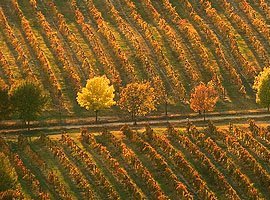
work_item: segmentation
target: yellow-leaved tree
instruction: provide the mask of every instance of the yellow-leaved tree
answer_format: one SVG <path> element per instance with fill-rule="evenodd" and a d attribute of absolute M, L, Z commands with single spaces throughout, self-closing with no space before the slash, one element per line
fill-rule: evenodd
<path fill-rule="evenodd" d="M 267 107 L 267 108 L 269 112 L 270 104 L 270 68 L 268 67 L 269 68 L 264 68 L 264 69 L 257 77 L 256 75 L 255 81 L 253 87 L 256 91 L 256 102 L 263 106 Z"/>
<path fill-rule="evenodd" d="M 118 103 L 121 109 L 122 109 L 128 112 L 131 116 L 132 120 L 134 120 L 135 125 L 137 116 L 143 116 L 156 109 L 156 102 L 155 93 L 154 89 L 149 82 L 144 82 L 146 83 L 132 83 L 128 84 L 125 88 L 123 88 L 120 94 L 120 99 Z"/>
<path fill-rule="evenodd" d="M 84 107 L 88 110 L 92 110 L 95 112 L 96 116 L 96 123 L 98 120 L 98 113 L 99 111 L 104 109 L 109 108 L 114 105 L 115 105 L 114 96 L 115 98 L 114 90 L 115 92 L 113 85 L 110 85 L 110 80 L 105 76 L 100 76 L 89 79 L 87 82 L 86 87 L 82 88 L 82 91 L 77 93 L 77 100 L 78 104 L 82 107 Z"/>
<path fill-rule="evenodd" d="M 212 111 L 214 108 L 218 100 L 218 94 L 217 92 L 211 84 L 205 85 L 204 83 L 200 83 L 199 85 L 195 87 L 191 95 L 190 104 L 190 108 L 196 112 L 200 112 L 199 113 L 203 112 L 204 120 L 205 122 L 205 115 L 206 111 Z"/>

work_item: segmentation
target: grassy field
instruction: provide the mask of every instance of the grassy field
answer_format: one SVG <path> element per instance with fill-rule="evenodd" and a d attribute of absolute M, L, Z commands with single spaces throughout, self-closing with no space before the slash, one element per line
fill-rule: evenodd
<path fill-rule="evenodd" d="M 236 125 L 232 127 L 224 126 L 216 128 L 210 125 L 202 130 L 192 126 L 188 129 L 179 130 L 171 126 L 164 128 L 151 129 L 150 127 L 134 131 L 127 127 L 123 127 L 121 131 L 90 133 L 83 129 L 81 133 L 71 133 L 29 138 L 22 136 L 16 139 L 1 139 L 1 149 L 9 158 L 12 166 L 15 170 L 18 177 L 17 184 L 22 196 L 34 199 L 44 197 L 51 199 L 176 199 L 269 199 L 270 175 L 269 163 L 270 149 L 270 142 L 269 133 L 265 126 L 247 125 Z"/>
<path fill-rule="evenodd" d="M 252 87 L 255 75 L 259 73 L 263 67 L 269 66 L 269 29 L 265 28 L 269 22 L 269 5 L 265 7 L 251 0 L 244 7 L 241 0 L 234 1 L 228 0 L 208 1 L 204 4 L 193 0 L 176 1 L 172 0 L 156 1 L 117 0 L 109 1 L 89 0 L 79 1 L 71 0 L 67 1 L 53 0 L 45 1 L 5 0 L 0 2 L 1 10 L 1 25 L 0 36 L 1 50 L 0 75 L 1 85 L 8 87 L 20 80 L 29 79 L 39 83 L 51 98 L 48 113 L 56 115 L 60 110 L 63 115 L 89 115 L 77 105 L 75 98 L 77 92 L 86 82 L 87 78 L 92 76 L 106 74 L 114 85 L 118 96 L 120 86 L 139 80 L 147 80 L 152 81 L 154 77 L 158 77 L 165 86 L 168 94 L 176 99 L 177 105 L 170 108 L 170 112 L 189 111 L 189 107 L 179 100 L 188 99 L 191 89 L 201 81 L 205 82 L 212 81 L 222 97 L 225 91 L 225 98 L 221 98 L 217 106 L 217 110 L 228 110 L 248 108 L 256 108 L 254 93 Z M 116 115 L 120 112 L 116 107 L 112 112 L 105 111 L 105 115 Z M 186 94 L 179 97 L 179 89 Z M 258 21 L 252 19 L 255 14 Z M 227 1 L 226 7 L 222 4 Z"/>

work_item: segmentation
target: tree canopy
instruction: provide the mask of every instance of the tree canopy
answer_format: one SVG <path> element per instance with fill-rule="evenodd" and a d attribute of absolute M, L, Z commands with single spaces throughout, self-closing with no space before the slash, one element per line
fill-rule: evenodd
<path fill-rule="evenodd" d="M 120 98 L 119 103 L 120 108 L 126 111 L 131 114 L 132 119 L 134 119 L 136 124 L 136 117 L 141 115 L 142 116 L 143 116 L 156 109 L 156 102 L 155 91 L 154 89 L 149 82 L 144 82 L 146 83 L 132 83 L 128 84 L 125 88 L 123 88 L 120 94 Z"/>
<path fill-rule="evenodd" d="M 212 111 L 214 108 L 218 99 L 218 94 L 217 92 L 211 84 L 205 85 L 204 83 L 200 83 L 199 85 L 194 88 L 194 90 L 191 95 L 190 104 L 190 108 L 196 112 L 203 112 L 204 114 L 204 120 L 205 118 L 205 112 L 208 111 Z"/>
<path fill-rule="evenodd" d="M 40 87 L 31 82 L 22 82 L 22 83 L 15 87 L 11 89 L 11 101 L 12 105 L 17 113 L 18 113 L 20 119 L 25 120 L 23 121 L 28 122 L 28 126 L 31 120 L 35 120 L 44 108 L 46 104 L 47 100 L 47 99 L 46 95 L 44 95 Z"/>
<path fill-rule="evenodd" d="M 88 80 L 86 86 L 87 87 L 82 88 L 82 91 L 77 93 L 77 101 L 80 106 L 85 108 L 88 110 L 92 110 L 96 112 L 96 123 L 97 121 L 97 112 L 104 109 L 109 108 L 117 103 L 114 100 L 115 95 L 114 93 L 115 89 L 114 89 L 113 85 L 110 85 L 110 80 L 105 76 L 98 76 L 100 77 L 95 77 Z"/>
<path fill-rule="evenodd" d="M 256 75 L 254 85 L 253 87 L 256 91 L 256 102 L 263 106 L 267 107 L 269 112 L 270 102 L 270 68 L 264 68 L 264 69 L 257 77 Z"/>

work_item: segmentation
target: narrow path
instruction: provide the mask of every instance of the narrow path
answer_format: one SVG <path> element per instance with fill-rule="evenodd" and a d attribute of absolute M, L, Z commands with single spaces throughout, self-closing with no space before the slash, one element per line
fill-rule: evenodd
<path fill-rule="evenodd" d="M 93 124 L 93 122 L 89 122 L 88 124 L 76 124 L 56 125 L 46 126 L 34 127 L 30 129 L 33 131 L 56 131 L 76 129 L 85 128 L 93 128 L 93 129 L 105 127 L 112 128 L 118 128 L 122 126 L 127 125 L 133 126 L 135 122 L 127 121 L 123 121 L 117 120 L 119 121 L 114 121 L 96 124 Z M 270 122 L 269 117 L 270 119 L 270 113 L 235 113 L 231 114 L 226 112 L 218 114 L 214 114 L 206 116 L 206 124 L 208 120 L 215 122 L 221 122 L 225 120 L 242 120 L 255 119 L 266 122 Z M 158 126 L 159 125 L 163 125 L 169 122 L 178 125 L 185 125 L 188 120 L 193 123 L 204 122 L 202 117 L 198 117 L 198 115 L 191 114 L 181 119 L 144 119 L 137 122 L 137 127 L 143 126 L 147 124 Z M 3 133 L 14 133 L 27 130 L 27 128 L 11 128 L 5 129 L 0 130 L 0 134 Z"/>

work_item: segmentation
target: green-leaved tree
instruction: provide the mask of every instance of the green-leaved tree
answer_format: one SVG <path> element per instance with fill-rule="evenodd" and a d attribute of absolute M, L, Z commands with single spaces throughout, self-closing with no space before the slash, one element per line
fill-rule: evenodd
<path fill-rule="evenodd" d="M 100 77 L 96 77 L 92 78 L 87 81 L 86 87 L 82 88 L 82 91 L 77 93 L 77 100 L 78 104 L 82 107 L 84 107 L 88 110 L 92 110 L 94 111 L 96 115 L 96 123 L 98 119 L 98 113 L 99 111 L 104 109 L 109 108 L 114 105 L 115 105 L 114 96 L 115 98 L 114 90 L 115 92 L 113 85 L 110 85 L 110 81 L 106 76 L 102 76 Z"/>
<path fill-rule="evenodd" d="M 270 68 L 264 68 L 264 69 L 259 75 L 255 77 L 255 81 L 253 87 L 256 91 L 256 102 L 265 107 L 267 107 L 267 108 L 269 112 L 270 106 Z"/>
<path fill-rule="evenodd" d="M 20 119 L 21 119 L 25 122 L 24 123 L 28 125 L 28 130 L 30 130 L 30 121 L 35 120 L 40 115 L 44 108 L 48 99 L 46 95 L 44 95 L 40 87 L 31 82 L 25 81 L 27 82 L 23 82 L 11 90 L 11 102 L 14 109 L 18 114 Z"/>

